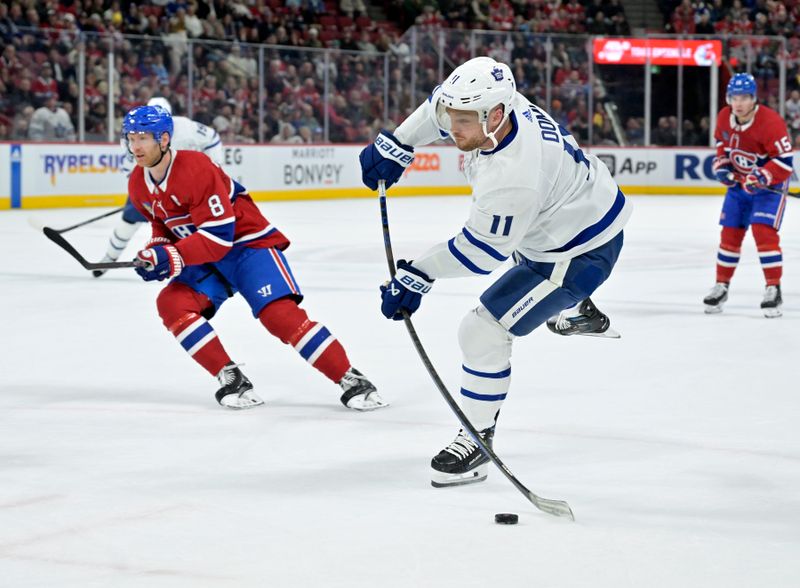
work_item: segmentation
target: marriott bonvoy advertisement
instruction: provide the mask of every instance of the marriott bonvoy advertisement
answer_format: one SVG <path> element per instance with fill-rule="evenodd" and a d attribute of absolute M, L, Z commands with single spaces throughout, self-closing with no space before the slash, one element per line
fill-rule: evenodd
<path fill-rule="evenodd" d="M 84 206 L 117 206 L 123 204 L 126 194 L 127 179 L 120 168 L 122 154 L 117 145 L 37 144 L 4 144 L 0 145 L 0 209 Z M 275 146 L 232 145 L 225 148 L 223 167 L 227 173 L 244 185 L 256 200 L 307 199 L 369 197 L 375 195 L 362 185 L 358 155 L 362 146 L 340 145 Z M 598 148 L 584 149 L 603 160 L 622 189 L 629 194 L 722 194 L 724 190 L 715 179 L 711 170 L 714 150 L 706 148 Z M 389 194 L 396 196 L 427 195 L 467 195 L 471 193 L 462 172 L 464 154 L 450 146 L 435 146 L 416 149 L 414 161 L 398 184 L 390 189 Z"/>

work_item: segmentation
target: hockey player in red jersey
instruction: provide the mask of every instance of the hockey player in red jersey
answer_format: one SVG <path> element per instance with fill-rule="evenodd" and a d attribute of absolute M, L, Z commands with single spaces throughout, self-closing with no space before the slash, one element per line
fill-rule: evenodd
<path fill-rule="evenodd" d="M 312 321 L 298 305 L 303 297 L 283 252 L 289 245 L 288 239 L 263 216 L 244 189 L 202 153 L 169 149 L 173 127 L 171 115 L 160 106 L 143 106 L 132 110 L 123 119 L 123 135 L 138 165 L 129 177 L 128 192 L 134 205 L 152 224 L 152 236 L 145 248 L 136 254 L 137 272 L 145 281 L 170 279 L 157 298 L 158 312 L 165 326 L 195 361 L 219 380 L 221 387 L 215 394 L 221 406 L 236 409 L 250 408 L 263 404 L 249 380 L 231 360 L 208 320 L 225 300 L 238 292 L 245 298 L 255 316 L 268 331 L 285 343 L 292 345 L 303 358 L 342 388 L 341 402 L 350 409 L 371 410 L 387 406 L 373 385 L 357 370 L 352 367 L 342 346 L 322 324 Z"/>
<path fill-rule="evenodd" d="M 727 87 L 727 106 L 720 111 L 715 132 L 717 154 L 713 164 L 713 171 L 721 183 L 728 187 L 720 216 L 721 238 L 716 267 L 716 284 L 704 299 L 706 313 L 719 313 L 728 297 L 729 285 L 740 258 L 741 246 L 747 228 L 751 225 L 767 287 L 760 307 L 766 317 L 781 317 L 782 297 L 780 283 L 782 275 L 782 255 L 778 233 L 784 212 L 789 179 L 793 169 L 792 147 L 786 124 L 777 112 L 757 102 L 756 81 L 751 74 L 741 73 L 733 77 Z"/>

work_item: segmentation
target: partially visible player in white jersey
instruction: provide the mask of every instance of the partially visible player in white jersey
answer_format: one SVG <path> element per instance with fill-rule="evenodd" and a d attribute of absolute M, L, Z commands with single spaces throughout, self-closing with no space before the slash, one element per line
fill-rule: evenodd
<path fill-rule="evenodd" d="M 480 297 L 480 304 L 463 318 L 457 334 L 462 353 L 461 404 L 465 414 L 487 443 L 492 443 L 497 417 L 510 385 L 512 341 L 546 322 L 551 331 L 561 334 L 617 335 L 609 329 L 610 321 L 588 298 L 610 276 L 623 244 L 622 230 L 632 210 L 604 164 L 596 156 L 584 154 L 573 137 L 548 114 L 518 93 L 510 67 L 487 57 L 477 57 L 460 66 L 391 134 L 384 131 L 360 154 L 363 182 L 374 191 L 382 179 L 388 186 L 396 182 L 413 159 L 414 148 L 449 136 L 466 155 L 464 167 L 474 197 L 469 217 L 459 234 L 434 246 L 412 262 L 399 260 L 395 277 L 382 288 L 382 314 L 397 321 L 416 310 L 436 279 L 489 274 L 511 257 L 515 265 L 496 280 Z M 463 428 L 454 440 L 432 459 L 432 484 L 437 487 L 473 483 L 487 478 L 488 459 Z"/>
<path fill-rule="evenodd" d="M 183 116 L 173 116 L 174 134 L 171 144 L 174 149 L 183 150 L 199 151 L 205 153 L 212 161 L 221 166 L 224 156 L 222 142 L 216 130 L 203 124 Z M 130 240 L 142 224 L 148 221 L 133 206 L 128 198 L 121 218 L 115 227 L 109 239 L 107 250 L 102 261 L 116 261 L 121 255 Z M 136 166 L 134 158 L 127 146 L 123 144 L 126 156 L 122 164 L 122 170 L 128 177 Z M 168 100 L 162 97 L 155 97 L 148 101 L 147 106 L 161 106 L 172 115 L 172 107 Z M 93 270 L 94 277 L 101 277 L 107 270 Z"/>

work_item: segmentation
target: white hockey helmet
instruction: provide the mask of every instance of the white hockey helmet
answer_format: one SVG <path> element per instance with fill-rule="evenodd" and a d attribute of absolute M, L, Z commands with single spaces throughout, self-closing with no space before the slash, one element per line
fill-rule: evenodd
<path fill-rule="evenodd" d="M 450 118 L 446 111 L 447 108 L 477 112 L 485 134 L 497 146 L 493 133 L 487 133 L 487 124 L 490 111 L 500 104 L 504 106 L 504 117 L 495 132 L 503 126 L 511 112 L 511 104 L 516 93 L 516 85 L 512 72 L 506 64 L 498 62 L 491 57 L 483 56 L 471 59 L 455 69 L 442 84 L 437 92 L 436 115 L 437 121 L 443 129 L 450 130 Z"/>
<path fill-rule="evenodd" d="M 163 108 L 172 116 L 173 111 L 170 102 L 166 98 L 162 97 L 153 97 L 148 101 L 147 106 L 159 106 Z"/>

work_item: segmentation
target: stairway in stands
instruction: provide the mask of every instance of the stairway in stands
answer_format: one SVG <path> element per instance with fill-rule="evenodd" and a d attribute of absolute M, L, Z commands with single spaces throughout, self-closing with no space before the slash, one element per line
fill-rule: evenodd
<path fill-rule="evenodd" d="M 634 35 L 640 35 L 648 32 L 663 31 L 663 16 L 659 8 L 656 0 L 624 0 L 623 5 L 627 19 Z"/>

